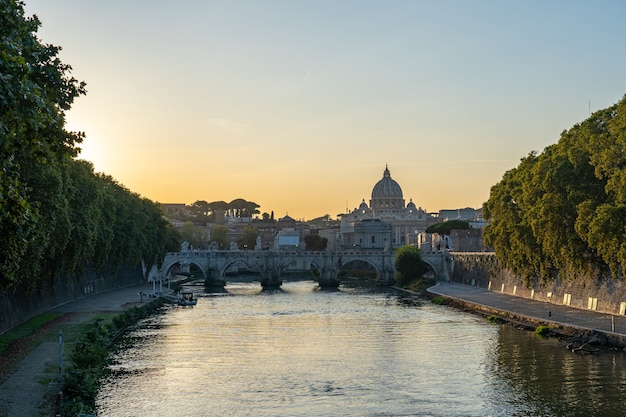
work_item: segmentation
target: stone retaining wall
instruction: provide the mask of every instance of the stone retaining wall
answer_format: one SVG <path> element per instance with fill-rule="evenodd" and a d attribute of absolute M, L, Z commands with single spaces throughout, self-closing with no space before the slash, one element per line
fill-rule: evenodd
<path fill-rule="evenodd" d="M 611 314 L 625 314 L 626 304 L 626 283 L 620 280 L 616 280 L 611 277 L 595 277 L 582 275 L 573 280 L 543 282 L 539 279 L 535 279 L 529 286 L 522 277 L 503 269 L 494 254 L 485 252 L 467 253 L 456 252 L 451 254 L 454 261 L 451 276 L 451 281 L 488 289 L 530 299 L 558 304 L 563 304 L 582 309 L 590 309 Z"/>
<path fill-rule="evenodd" d="M 45 287 L 40 290 L 26 294 L 22 292 L 6 292 L 0 293 L 0 334 L 24 322 L 57 306 L 86 296 L 103 292 L 114 289 L 140 285 L 145 282 L 141 266 L 135 267 L 125 267 L 113 272 L 112 271 L 97 273 L 93 270 L 88 270 L 81 278 L 67 279 L 60 279 L 52 286 Z"/>

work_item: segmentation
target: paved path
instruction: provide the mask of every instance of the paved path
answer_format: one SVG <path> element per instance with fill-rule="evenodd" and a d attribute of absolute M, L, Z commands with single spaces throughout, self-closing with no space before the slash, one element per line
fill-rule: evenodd
<path fill-rule="evenodd" d="M 607 333 L 612 333 L 612 320 L 614 323 L 616 334 L 626 336 L 626 316 L 612 315 L 595 311 L 579 309 L 564 305 L 543 302 L 510 295 L 457 283 L 446 283 L 442 282 L 428 289 L 430 293 L 505 311 L 519 315 L 541 320 L 549 324 L 592 330 L 597 330 Z"/>
<path fill-rule="evenodd" d="M 48 337 L 22 360 L 17 370 L 0 385 L 0 417 L 33 417 L 50 415 L 42 406 L 46 394 L 53 395 L 60 390 L 61 386 L 58 380 L 58 364 L 59 348 L 58 337 Z M 121 312 L 133 306 L 145 303 L 151 300 L 147 295 L 152 293 L 152 285 L 144 285 L 115 290 L 86 297 L 59 306 L 49 311 L 57 313 L 67 314 L 69 319 L 58 326 L 77 325 L 87 322 L 98 313 L 115 312 Z M 64 363 L 71 348 L 64 342 Z M 141 291 L 144 295 L 140 296 Z"/>

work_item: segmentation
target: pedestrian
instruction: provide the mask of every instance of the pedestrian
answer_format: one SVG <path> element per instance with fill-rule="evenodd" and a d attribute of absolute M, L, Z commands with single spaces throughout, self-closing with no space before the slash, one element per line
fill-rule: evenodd
<path fill-rule="evenodd" d="M 548 316 L 551 317 L 551 311 L 548 311 Z"/>

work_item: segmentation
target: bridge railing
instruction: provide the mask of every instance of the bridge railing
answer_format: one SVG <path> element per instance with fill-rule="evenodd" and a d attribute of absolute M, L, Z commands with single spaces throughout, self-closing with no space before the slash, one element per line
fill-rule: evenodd
<path fill-rule="evenodd" d="M 326 251 L 304 251 L 282 250 L 274 250 L 272 251 L 262 250 L 190 250 L 189 251 L 173 252 L 167 252 L 165 256 L 175 256 L 186 255 L 190 256 L 207 254 L 211 253 L 228 255 L 229 254 L 248 254 L 252 255 L 256 254 L 267 253 L 291 256 L 323 255 L 330 253 L 341 255 L 351 255 L 356 256 L 360 255 L 365 256 L 379 256 L 382 254 L 392 254 L 393 252 L 381 250 L 348 250 Z"/>

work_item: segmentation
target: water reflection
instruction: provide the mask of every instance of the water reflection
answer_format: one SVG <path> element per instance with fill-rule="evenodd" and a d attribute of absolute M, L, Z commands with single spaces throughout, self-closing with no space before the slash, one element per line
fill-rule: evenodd
<path fill-rule="evenodd" d="M 497 342 L 489 348 L 487 371 L 493 375 L 492 384 L 492 397 L 508 403 L 512 410 L 533 408 L 539 416 L 625 416 L 626 410 L 621 406 L 626 398 L 626 358 L 624 352 L 604 352 L 600 355 L 582 355 L 570 352 L 559 340 L 540 337 L 531 332 L 518 330 L 510 326 L 502 326 L 498 334 Z"/>
<path fill-rule="evenodd" d="M 363 285 L 341 287 L 335 292 L 319 292 L 312 281 L 286 282 L 280 292 L 262 292 L 259 284 L 235 283 L 226 287 L 227 296 L 208 294 L 193 308 L 172 308 L 163 315 L 150 318 L 127 337 L 125 347 L 114 356 L 111 376 L 104 385 L 98 398 L 99 415 L 111 416 L 248 416 L 389 416 L 404 415 L 427 416 L 550 416 L 614 415 L 624 401 L 624 358 L 619 355 L 581 357 L 570 352 L 553 340 L 539 339 L 531 333 L 489 323 L 480 318 L 443 306 L 410 302 L 394 293 Z"/>

